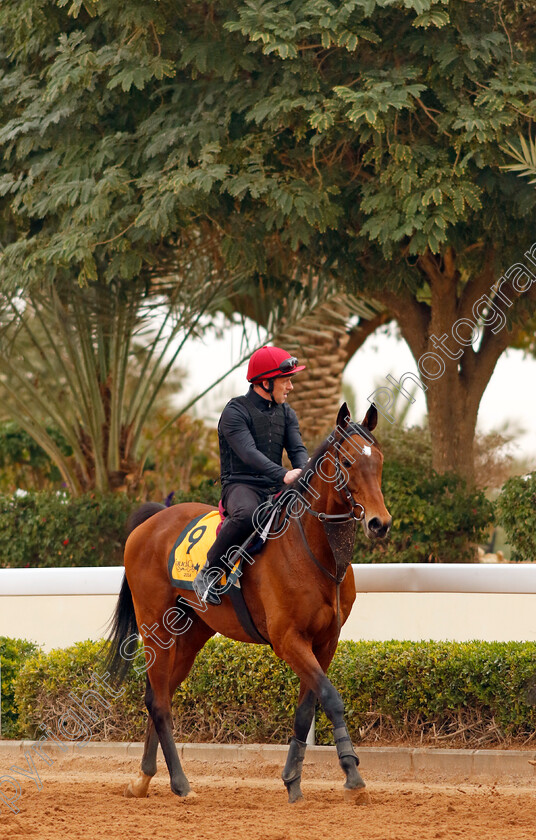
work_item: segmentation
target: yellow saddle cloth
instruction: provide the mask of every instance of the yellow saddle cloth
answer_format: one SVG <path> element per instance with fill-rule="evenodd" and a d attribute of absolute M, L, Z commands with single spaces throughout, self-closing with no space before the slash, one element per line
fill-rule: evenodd
<path fill-rule="evenodd" d="M 219 511 L 215 510 L 197 517 L 188 523 L 176 540 L 168 560 L 168 566 L 171 583 L 175 586 L 192 590 L 192 582 L 198 572 L 205 564 L 208 551 L 216 539 L 216 530 L 221 521 Z M 238 558 L 231 572 L 231 578 L 236 575 L 242 558 Z M 223 586 L 226 582 L 226 577 L 224 574 L 221 581 Z"/>

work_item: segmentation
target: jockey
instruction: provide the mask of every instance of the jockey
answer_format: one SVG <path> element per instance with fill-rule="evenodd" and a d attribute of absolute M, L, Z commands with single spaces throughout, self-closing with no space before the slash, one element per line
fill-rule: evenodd
<path fill-rule="evenodd" d="M 221 467 L 222 502 L 227 514 L 217 538 L 207 554 L 207 562 L 193 581 L 193 588 L 201 600 L 214 605 L 221 603 L 215 588 L 225 568 L 223 561 L 228 550 L 234 546 L 239 546 L 254 529 L 252 519 L 255 509 L 285 484 L 289 484 L 299 476 L 308 459 L 308 453 L 302 441 L 296 413 L 286 402 L 287 396 L 294 389 L 290 377 L 306 368 L 297 359 L 279 347 L 265 346 L 253 353 L 249 361 L 247 376 L 250 386 L 247 395 L 231 399 L 224 408 L 218 426 Z M 287 452 L 293 468 L 287 471 L 282 465 L 283 448 Z"/>

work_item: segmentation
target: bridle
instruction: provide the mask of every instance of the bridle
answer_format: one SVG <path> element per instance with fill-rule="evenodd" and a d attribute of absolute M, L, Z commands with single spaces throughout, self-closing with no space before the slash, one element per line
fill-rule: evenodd
<path fill-rule="evenodd" d="M 344 494 L 343 500 L 348 504 L 349 508 L 347 512 L 339 514 L 330 514 L 323 512 L 314 511 L 310 506 L 306 507 L 306 512 L 315 517 L 321 522 L 329 521 L 334 524 L 347 522 L 352 519 L 359 522 L 364 518 L 365 512 L 364 507 L 358 502 L 354 498 L 348 487 L 348 483 L 344 478 L 344 474 L 341 468 L 340 459 L 340 451 L 341 441 L 336 441 L 334 447 L 336 452 L 335 465 L 336 484 L 338 491 L 341 496 Z M 354 511 L 358 506 L 361 512 L 357 516 Z M 341 486 L 341 479 L 344 480 Z"/>
<path fill-rule="evenodd" d="M 318 519 L 323 525 L 326 536 L 331 545 L 329 535 L 326 531 L 326 525 L 342 525 L 353 520 L 356 524 L 364 519 L 365 513 L 363 505 L 356 501 L 348 487 L 348 483 L 344 476 L 340 461 L 340 451 L 341 441 L 337 440 L 334 445 L 336 454 L 335 461 L 335 472 L 337 488 L 340 495 L 349 508 L 345 513 L 337 514 L 331 514 L 315 511 L 309 506 L 305 508 L 306 512 Z M 341 627 L 340 604 L 340 586 L 346 574 L 349 564 L 343 566 L 342 573 L 331 573 L 318 559 L 311 550 L 302 524 L 301 517 L 297 516 L 296 522 L 304 545 L 310 558 L 326 577 L 336 584 L 337 639 L 339 637 Z M 357 516 L 354 510 L 359 507 L 360 511 Z"/>

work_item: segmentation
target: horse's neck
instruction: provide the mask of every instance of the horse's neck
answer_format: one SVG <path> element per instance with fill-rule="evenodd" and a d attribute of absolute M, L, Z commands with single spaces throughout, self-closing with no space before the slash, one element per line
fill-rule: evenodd
<path fill-rule="evenodd" d="M 304 493 L 304 497 L 306 501 L 314 511 L 326 513 L 330 514 L 343 512 L 344 509 L 339 492 L 335 488 L 335 482 L 329 482 L 316 473 L 310 480 Z"/>

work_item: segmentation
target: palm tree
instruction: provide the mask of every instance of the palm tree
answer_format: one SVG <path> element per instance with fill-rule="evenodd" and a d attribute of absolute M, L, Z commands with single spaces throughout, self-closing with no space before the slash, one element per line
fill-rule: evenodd
<path fill-rule="evenodd" d="M 530 135 L 526 138 L 521 135 L 519 137 L 519 147 L 513 145 L 507 142 L 507 148 L 504 149 L 505 153 L 516 161 L 516 163 L 505 165 L 503 168 L 509 171 L 513 171 L 518 173 L 519 177 L 529 177 L 533 179 L 528 183 L 536 184 L 536 143 Z"/>
<path fill-rule="evenodd" d="M 368 337 L 380 326 L 389 322 L 392 316 L 378 303 L 361 299 L 335 290 L 330 298 L 321 302 L 304 318 L 292 327 L 284 330 L 278 334 L 276 342 L 305 362 L 308 368 L 300 374 L 298 386 L 289 400 L 297 412 L 304 441 L 311 447 L 324 437 L 332 426 L 342 399 L 342 381 L 345 368 L 355 353 Z"/>
<path fill-rule="evenodd" d="M 202 333 L 212 322 L 212 316 L 223 311 L 232 320 L 237 310 L 249 314 L 266 328 L 269 341 L 284 327 L 292 332 L 298 323 L 307 324 L 307 317 L 334 296 L 332 280 L 317 277 L 310 268 L 302 275 L 296 263 L 293 268 L 296 279 L 275 300 L 257 279 L 226 272 L 215 243 L 207 238 L 194 235 L 179 248 L 168 249 L 152 277 L 109 282 L 97 276 L 82 287 L 69 280 L 4 295 L 0 303 L 0 394 L 5 412 L 39 444 L 57 466 L 67 487 L 74 495 L 90 490 L 137 489 L 148 456 L 161 436 L 223 376 L 170 417 L 149 441 L 142 433 L 165 390 L 165 384 L 187 340 Z M 245 342 L 240 365 L 253 349 L 250 338 Z M 67 445 L 60 448 L 56 431 Z"/>
<path fill-rule="evenodd" d="M 229 291 L 229 281 L 225 279 L 201 283 L 195 271 L 189 277 L 164 279 L 147 284 L 144 280 L 109 283 L 97 279 L 82 289 L 74 283 L 48 284 L 37 290 L 4 296 L 0 308 L 0 390 L 5 410 L 43 449 L 58 467 L 69 490 L 74 494 L 90 490 L 109 491 L 136 482 L 144 459 L 140 450 L 141 434 L 166 379 L 187 339 L 205 326 L 211 313 L 221 306 Z M 73 454 L 68 456 L 51 433 L 51 429 L 58 430 Z"/>

